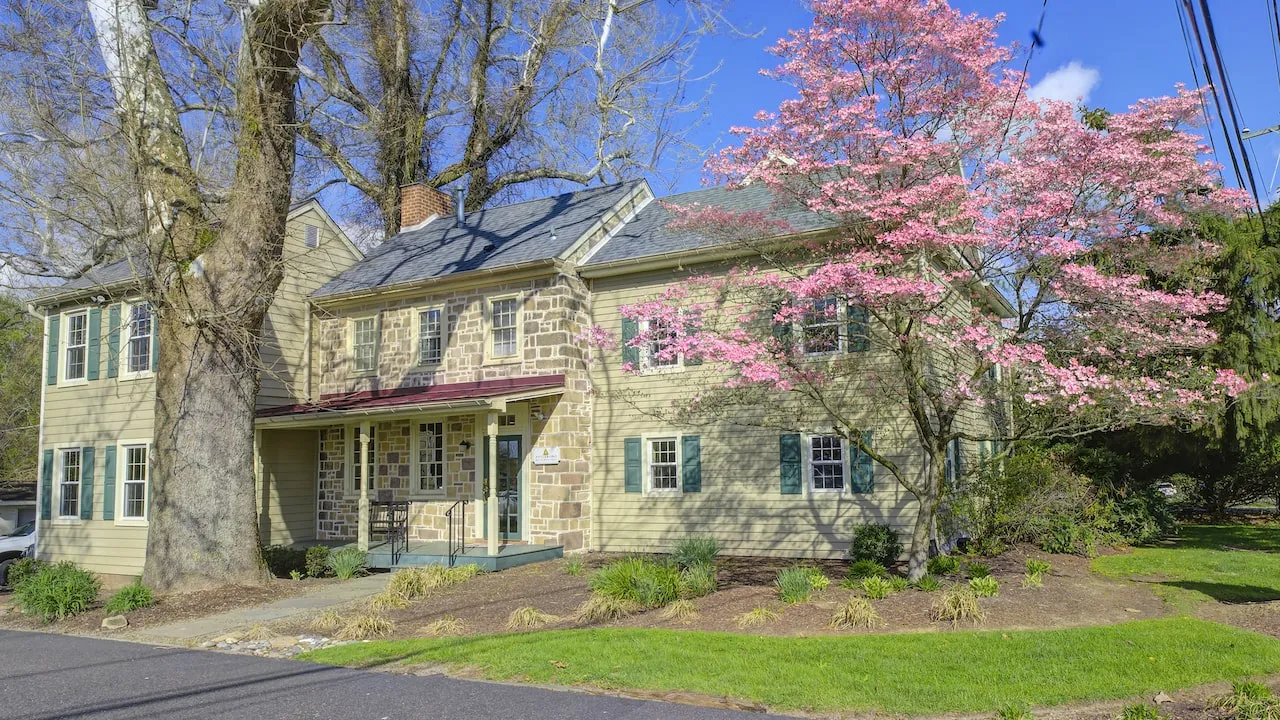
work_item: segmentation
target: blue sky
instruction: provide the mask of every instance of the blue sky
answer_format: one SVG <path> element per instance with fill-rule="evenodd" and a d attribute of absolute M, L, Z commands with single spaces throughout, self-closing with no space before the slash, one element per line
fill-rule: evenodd
<path fill-rule="evenodd" d="M 1089 105 L 1121 111 L 1139 98 L 1169 94 L 1177 83 L 1194 84 L 1173 0 L 1048 0 L 1043 31 L 1045 46 L 1036 50 L 1029 70 L 1032 83 L 1041 83 L 1040 90 L 1067 100 L 1085 92 Z M 727 142 L 727 129 L 734 124 L 749 124 L 756 109 L 771 109 L 790 93 L 785 85 L 759 76 L 758 69 L 777 63 L 765 50 L 787 29 L 809 25 L 810 17 L 799 0 L 734 0 L 727 17 L 744 28 L 764 31 L 758 39 L 716 37 L 705 40 L 696 59 L 704 71 L 723 61 L 723 66 L 713 78 L 708 117 L 692 138 L 702 147 Z M 1245 126 L 1258 129 L 1280 123 L 1280 79 L 1277 74 L 1268 15 L 1269 0 L 1209 0 L 1216 31 Z M 1008 17 L 1001 29 L 1001 42 L 1017 42 L 1025 46 L 1040 17 L 1041 0 L 952 0 L 953 7 L 987 16 L 1002 12 Z M 1250 149 L 1260 193 L 1267 193 L 1280 152 L 1279 132 L 1252 141 Z M 701 184 L 701 167 L 688 167 L 671 174 L 677 190 L 693 189 Z M 1230 163 L 1219 132 L 1215 134 L 1223 165 Z"/>

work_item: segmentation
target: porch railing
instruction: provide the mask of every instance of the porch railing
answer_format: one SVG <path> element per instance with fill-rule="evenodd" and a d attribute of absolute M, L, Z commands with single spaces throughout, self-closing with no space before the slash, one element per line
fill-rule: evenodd
<path fill-rule="evenodd" d="M 454 567 L 458 556 L 465 552 L 466 535 L 465 526 L 467 501 L 463 499 L 454 503 L 446 513 L 446 517 L 448 529 L 448 536 L 447 547 L 449 559 L 448 567 Z"/>

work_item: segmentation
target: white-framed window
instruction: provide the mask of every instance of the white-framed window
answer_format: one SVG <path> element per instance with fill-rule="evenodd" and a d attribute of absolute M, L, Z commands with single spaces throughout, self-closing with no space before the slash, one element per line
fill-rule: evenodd
<path fill-rule="evenodd" d="M 837 436 L 811 436 L 809 440 L 809 464 L 811 489 L 816 492 L 842 492 L 846 485 L 846 476 L 845 447 L 842 439 Z"/>
<path fill-rule="evenodd" d="M 378 336 L 379 332 L 377 315 L 359 318 L 353 318 L 351 322 L 351 352 L 354 371 L 358 373 L 371 373 L 376 371 L 377 365 Z"/>
<path fill-rule="evenodd" d="M 66 519 L 79 518 L 80 502 L 80 493 L 82 470 L 82 451 L 79 447 L 60 449 L 59 487 L 58 517 Z"/>
<path fill-rule="evenodd" d="M 149 448 L 147 444 L 130 444 L 121 446 L 121 494 L 121 501 L 119 517 L 124 521 L 145 521 L 147 517 L 149 482 Z"/>
<path fill-rule="evenodd" d="M 416 491 L 423 493 L 431 493 L 443 491 L 445 486 L 445 446 L 444 423 L 438 421 L 418 422 L 416 429 L 417 436 L 416 469 Z"/>
<path fill-rule="evenodd" d="M 88 317 L 88 311 L 79 311 L 65 315 L 63 378 L 66 381 L 86 381 L 87 373 Z"/>
<path fill-rule="evenodd" d="M 152 359 L 151 355 L 153 344 L 152 338 L 155 331 L 150 303 L 143 302 L 129 306 L 124 349 L 124 367 L 126 376 L 135 376 L 150 372 L 152 367 Z"/>
<path fill-rule="evenodd" d="M 499 427 L 510 427 L 514 428 L 517 424 L 517 416 L 514 414 L 503 414 L 499 415 L 498 422 Z"/>
<path fill-rule="evenodd" d="M 348 427 L 347 436 L 351 438 L 347 467 L 350 468 L 348 490 L 352 493 L 359 494 L 362 480 L 367 483 L 367 488 L 374 489 L 373 480 L 376 474 L 375 469 L 377 465 L 377 444 L 376 425 L 370 423 L 368 431 L 369 443 L 368 464 L 362 468 L 360 461 L 361 455 L 360 430 L 359 424 Z"/>
<path fill-rule="evenodd" d="M 304 243 L 305 247 L 314 249 L 319 247 L 320 239 L 319 227 L 308 225 L 305 229 Z"/>
<path fill-rule="evenodd" d="M 841 348 L 841 315 L 839 306 L 835 298 L 821 298 L 813 301 L 801 324 L 801 342 L 805 354 L 814 355 L 838 352 Z"/>
<path fill-rule="evenodd" d="M 429 308 L 418 312 L 418 366 L 431 366 L 441 364 L 445 345 L 444 339 L 445 329 L 445 316 L 443 308 Z"/>
<path fill-rule="evenodd" d="M 655 318 L 640 321 L 640 331 L 650 337 L 649 341 L 642 351 L 642 368 L 655 370 L 679 368 L 683 365 L 683 354 L 666 352 L 673 342 L 672 337 L 673 330 L 669 322 L 662 319 Z"/>
<path fill-rule="evenodd" d="M 490 357 L 496 359 L 517 357 L 519 347 L 519 330 L 520 298 L 516 296 L 491 299 L 489 307 L 490 348 Z"/>
<path fill-rule="evenodd" d="M 679 439 L 675 437 L 663 437 L 647 439 L 649 491 L 654 492 L 679 492 L 680 488 Z"/>

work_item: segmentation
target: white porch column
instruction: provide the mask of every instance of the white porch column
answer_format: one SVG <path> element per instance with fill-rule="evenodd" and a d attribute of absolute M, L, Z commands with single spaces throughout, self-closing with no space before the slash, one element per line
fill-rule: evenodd
<path fill-rule="evenodd" d="M 488 521 L 486 537 L 489 556 L 497 556 L 499 549 L 499 517 L 497 488 L 498 484 L 498 450 L 497 446 L 498 424 L 498 412 L 492 409 L 487 412 L 487 438 L 488 456 L 487 469 L 489 480 L 489 489 L 486 509 Z"/>
<path fill-rule="evenodd" d="M 368 492 L 370 482 L 369 476 L 369 430 L 370 424 L 367 420 L 361 422 L 359 426 L 359 462 L 360 472 L 358 476 L 359 480 L 358 525 L 357 544 L 359 549 L 367 552 L 370 544 L 369 510 L 370 506 Z M 357 477 L 353 471 L 353 477 Z"/>
<path fill-rule="evenodd" d="M 473 517 L 470 519 L 473 537 L 481 537 L 483 533 L 477 532 L 484 528 L 487 517 L 487 507 L 484 480 L 486 469 L 483 464 L 485 435 L 487 421 L 485 412 L 477 412 L 474 419 L 472 443 L 471 450 L 473 454 L 475 478 L 474 493 L 472 505 Z"/>

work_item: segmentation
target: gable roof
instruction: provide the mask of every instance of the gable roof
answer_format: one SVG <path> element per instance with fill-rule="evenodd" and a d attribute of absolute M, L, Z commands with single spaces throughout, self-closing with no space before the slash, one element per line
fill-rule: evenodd
<path fill-rule="evenodd" d="M 529 262 L 555 260 L 566 251 L 611 209 L 645 181 L 635 180 L 467 213 L 464 224 L 458 224 L 452 216 L 438 218 L 422 227 L 401 232 L 373 250 L 363 259 L 314 292 L 311 297 L 321 298 L 434 279 L 457 273 L 502 268 Z"/>
<path fill-rule="evenodd" d="M 685 229 L 674 229 L 667 226 L 674 216 L 663 205 L 687 206 L 694 204 L 721 208 L 734 213 L 766 212 L 770 218 L 786 222 L 795 233 L 834 228 L 838 225 L 833 218 L 808 210 L 794 203 L 778 205 L 774 194 L 763 183 L 733 188 L 721 186 L 683 193 L 660 198 L 644 207 L 633 220 L 621 228 L 583 263 L 584 268 L 667 254 L 708 248 L 719 244 L 720 240 Z"/>

